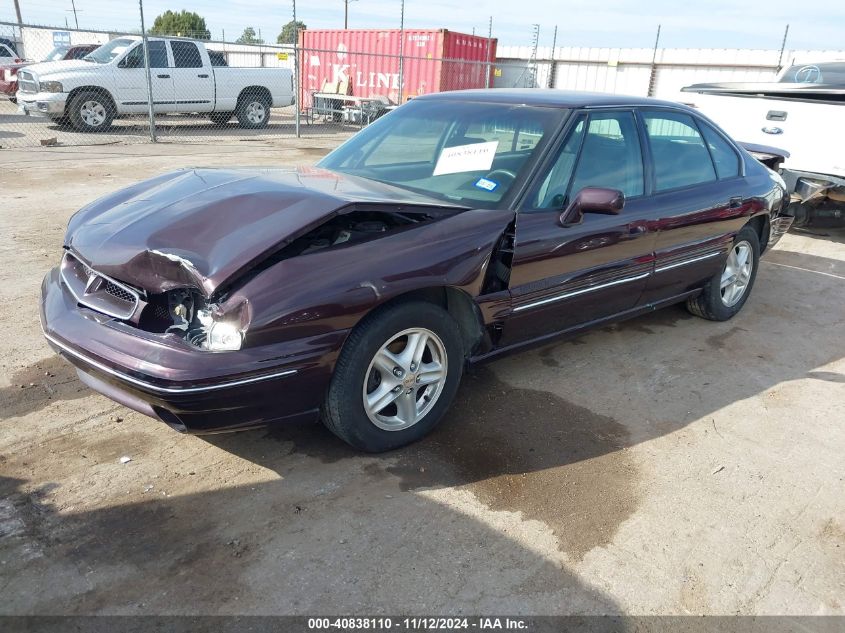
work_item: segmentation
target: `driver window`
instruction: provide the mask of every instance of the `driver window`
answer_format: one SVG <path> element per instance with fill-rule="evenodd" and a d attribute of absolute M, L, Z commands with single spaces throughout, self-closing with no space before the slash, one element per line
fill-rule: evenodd
<path fill-rule="evenodd" d="M 573 179 L 568 191 L 570 198 L 583 188 L 592 186 L 619 190 L 623 192 L 626 198 L 642 195 L 644 186 L 642 155 L 636 122 L 632 112 L 609 112 L 590 114 L 589 124 Z"/>
<path fill-rule="evenodd" d="M 143 46 L 139 44 L 129 51 L 120 63 L 120 67 L 125 68 L 138 68 L 143 67 Z"/>
<path fill-rule="evenodd" d="M 642 195 L 644 188 L 642 156 L 635 118 L 632 112 L 605 112 L 592 114 L 581 119 L 563 146 L 555 162 L 531 200 L 533 209 L 563 209 L 573 195 L 585 187 L 600 187 L 621 190 L 627 198 Z"/>
<path fill-rule="evenodd" d="M 164 41 L 155 40 L 148 42 L 150 61 L 150 68 L 167 68 L 168 64 L 166 47 Z M 144 68 L 144 63 L 143 44 L 139 44 L 128 53 L 120 63 L 120 66 L 124 68 Z"/>

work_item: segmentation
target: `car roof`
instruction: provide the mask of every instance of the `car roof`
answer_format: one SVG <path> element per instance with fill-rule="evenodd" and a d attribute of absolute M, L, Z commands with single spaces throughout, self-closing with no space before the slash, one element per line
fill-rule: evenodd
<path fill-rule="evenodd" d="M 580 108 L 618 106 L 656 106 L 689 109 L 682 104 L 646 97 L 631 96 L 605 93 L 533 88 L 512 89 L 508 88 L 493 88 L 455 91 L 435 93 L 419 96 L 414 99 L 458 101 L 571 108 Z"/>

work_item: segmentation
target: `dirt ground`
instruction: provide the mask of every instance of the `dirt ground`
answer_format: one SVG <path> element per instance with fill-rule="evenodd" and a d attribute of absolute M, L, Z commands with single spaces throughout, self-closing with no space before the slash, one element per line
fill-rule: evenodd
<path fill-rule="evenodd" d="M 84 388 L 69 365 L 53 354 L 39 333 L 38 300 L 40 278 L 59 261 L 64 226 L 73 211 L 100 195 L 144 177 L 180 167 L 311 163 L 326 151 L 330 138 L 220 146 L 168 144 L 0 151 L 0 326 L 0 530 L 0 612 L 8 614 L 307 614 L 321 613 L 644 614 L 845 614 L 845 230 L 789 234 L 763 261 L 752 296 L 741 314 L 728 323 L 708 323 L 674 307 L 485 366 L 464 382 L 452 412 L 430 439 L 381 457 L 356 454 L 316 424 L 201 438 L 181 435 Z"/>

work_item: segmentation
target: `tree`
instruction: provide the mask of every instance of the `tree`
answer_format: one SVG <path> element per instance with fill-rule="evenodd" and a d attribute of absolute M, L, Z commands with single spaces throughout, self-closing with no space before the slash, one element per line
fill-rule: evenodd
<path fill-rule="evenodd" d="M 243 33 L 238 39 L 237 37 L 236 43 L 243 44 L 263 44 L 264 40 L 257 37 L 254 28 L 250 26 L 245 28 Z"/>
<path fill-rule="evenodd" d="M 301 21 L 291 21 L 284 25 L 281 32 L 277 38 L 277 43 L 282 44 L 296 44 L 297 32 L 304 30 L 308 27 Z"/>
<path fill-rule="evenodd" d="M 207 40 L 210 40 L 210 32 L 206 27 L 205 19 L 196 13 L 183 10 L 179 12 L 168 10 L 155 18 L 153 25 L 150 31 L 151 34 L 160 35 L 181 36 Z"/>

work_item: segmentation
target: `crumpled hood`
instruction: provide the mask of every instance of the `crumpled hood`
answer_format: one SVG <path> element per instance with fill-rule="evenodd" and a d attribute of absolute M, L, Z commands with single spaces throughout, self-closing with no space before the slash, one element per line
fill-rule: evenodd
<path fill-rule="evenodd" d="M 138 184 L 105 197 L 80 210 L 69 222 L 65 244 L 93 268 L 109 276 L 152 292 L 162 292 L 173 288 L 191 286 L 210 297 L 222 284 L 268 256 L 351 203 L 422 204 L 428 206 L 447 206 L 439 201 L 376 182 L 316 168 L 292 169 L 194 169 L 169 173 Z"/>

